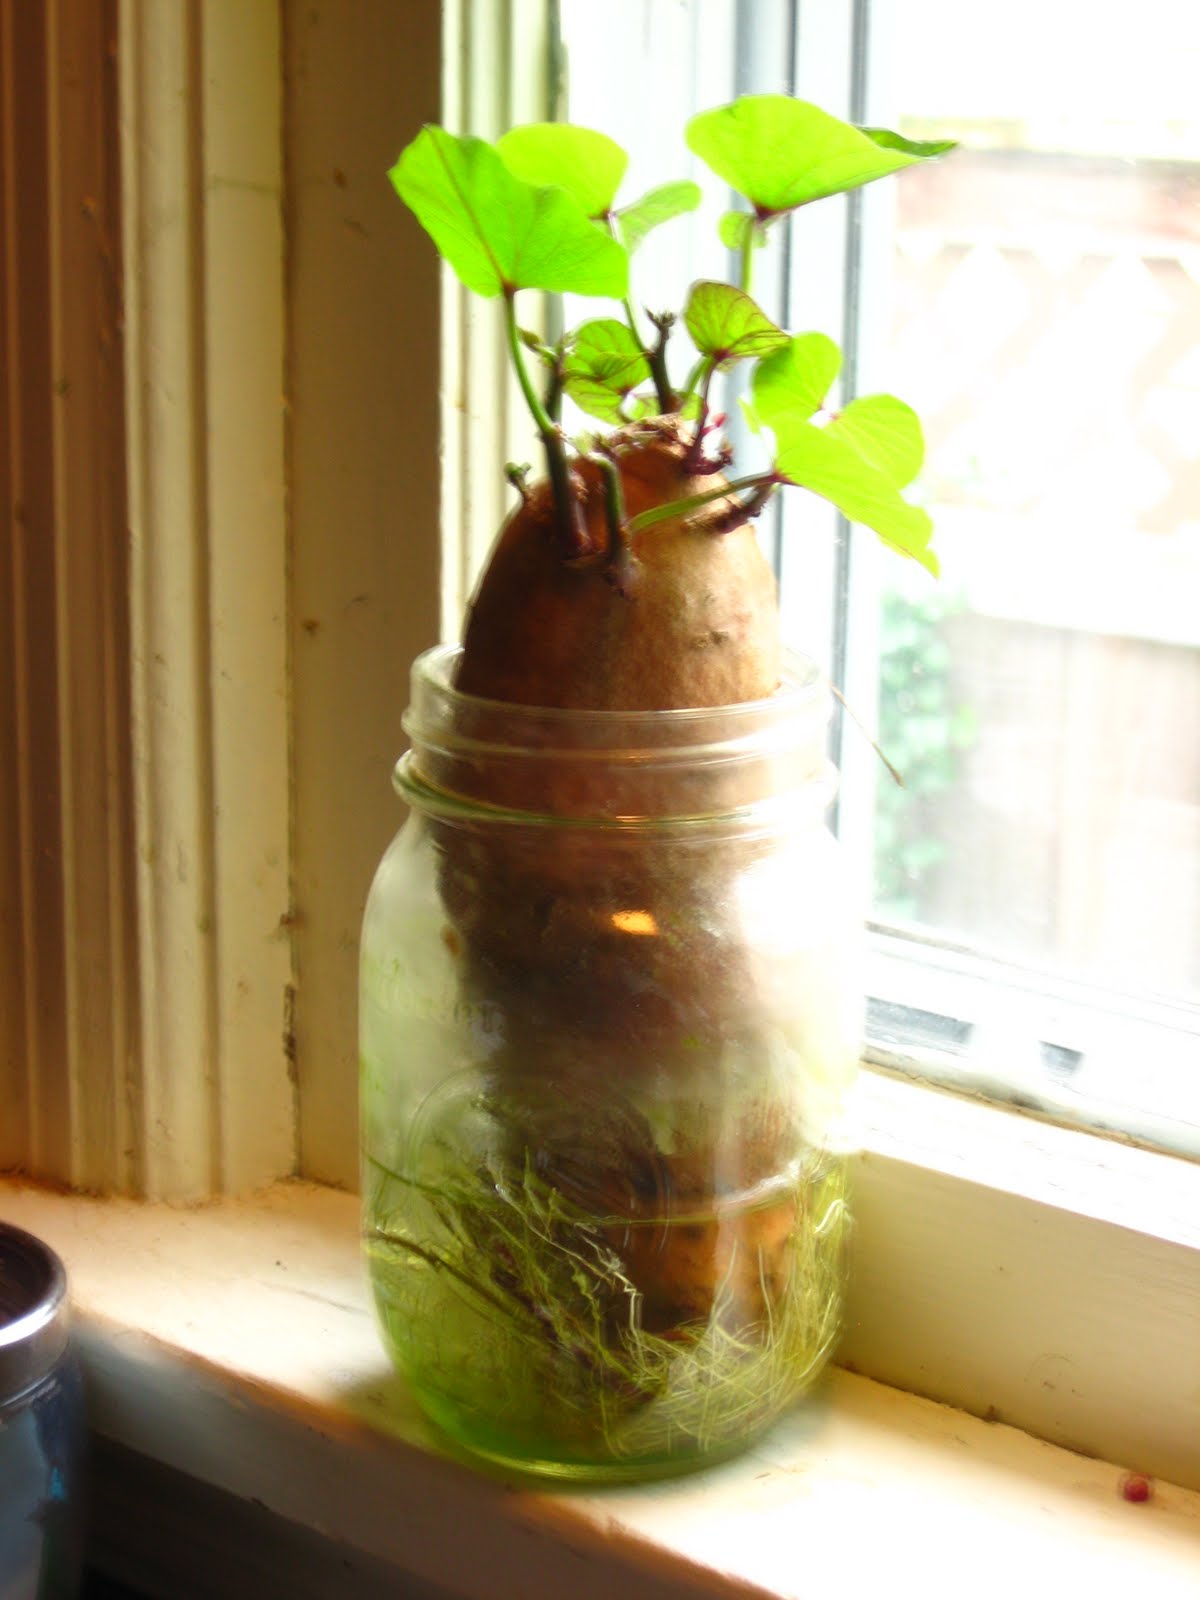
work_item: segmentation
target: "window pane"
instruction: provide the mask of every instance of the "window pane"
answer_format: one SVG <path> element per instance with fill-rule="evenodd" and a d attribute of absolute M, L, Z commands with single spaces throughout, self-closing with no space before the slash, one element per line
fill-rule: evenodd
<path fill-rule="evenodd" d="M 948 161 L 903 173 L 896 184 L 886 344 L 870 365 L 923 416 L 930 450 L 923 484 L 934 514 L 945 575 L 936 588 L 888 566 L 876 615 L 881 741 L 908 784 L 877 783 L 874 890 L 881 918 L 922 923 L 953 936 L 1119 987 L 1193 997 L 1200 989 L 1200 99 L 1200 12 L 1190 0 L 1153 0 L 1124 29 L 1097 23 L 1080 40 L 1075 0 L 1020 0 L 987 17 L 952 0 L 906 0 L 878 79 L 904 132 L 957 137 L 963 148 Z"/>

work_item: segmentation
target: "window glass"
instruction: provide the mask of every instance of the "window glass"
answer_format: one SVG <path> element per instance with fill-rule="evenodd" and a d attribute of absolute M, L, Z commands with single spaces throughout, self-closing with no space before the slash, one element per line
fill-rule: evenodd
<path fill-rule="evenodd" d="M 571 117 L 607 129 L 634 151 L 632 190 L 692 171 L 678 131 L 687 112 L 751 89 L 796 92 L 851 120 L 960 141 L 955 155 L 802 213 L 756 271 L 755 295 L 791 329 L 821 328 L 845 346 L 848 391 L 894 391 L 919 411 L 929 445 L 919 492 L 933 513 L 944 576 L 936 583 L 803 495 L 791 495 L 764 535 L 778 546 L 785 627 L 840 682 L 853 715 L 838 718 L 839 826 L 872 913 L 871 1027 L 877 1058 L 1181 1149 L 1200 1148 L 1200 1094 L 1193 1067 L 1200 1041 L 1200 97 L 1200 11 L 1191 0 L 1150 0 L 1120 25 L 1106 14 L 1081 33 L 1076 0 L 1020 0 L 984 10 L 951 0 L 833 0 L 821 8 L 714 0 L 614 0 L 598 24 L 593 7 L 562 0 Z M 711 221 L 729 198 L 708 188 L 705 213 L 664 232 L 638 274 L 647 299 L 670 303 L 690 277 L 714 272 Z M 905 779 L 897 786 L 871 747 L 873 737 Z"/>
<path fill-rule="evenodd" d="M 1200 11 L 1188 0 L 1156 0 L 1126 26 L 1091 26 L 1082 41 L 1072 0 L 1017 0 L 992 30 L 952 0 L 906 0 L 881 82 L 902 130 L 958 138 L 954 159 L 900 175 L 895 192 L 884 375 L 922 414 L 929 446 L 924 485 L 938 530 L 944 577 L 935 590 L 890 569 L 878 603 L 879 732 L 908 786 L 877 785 L 873 890 L 882 917 L 925 924 L 1115 985 L 1194 997 L 1200 990 L 1200 98 Z"/>
<path fill-rule="evenodd" d="M 888 242 L 862 264 L 861 375 L 910 399 L 923 419 L 929 448 L 922 484 L 937 528 L 944 575 L 937 586 L 869 555 L 853 561 L 846 599 L 847 679 L 877 710 L 877 737 L 906 779 L 902 790 L 876 765 L 873 816 L 855 818 L 881 938 L 873 975 L 875 1033 L 903 1057 L 932 1044 L 978 1080 L 1032 1105 L 1195 1152 L 1200 1146 L 1200 1098 L 1193 1069 L 1200 1038 L 1200 143 L 1200 12 L 1186 0 L 1154 0 L 1122 25 L 1104 20 L 1081 35 L 1072 0 L 1023 0 L 987 15 L 945 0 L 909 0 L 874 12 L 865 114 L 914 135 L 957 138 L 954 158 L 900 175 L 889 194 L 864 200 L 865 239 Z"/>

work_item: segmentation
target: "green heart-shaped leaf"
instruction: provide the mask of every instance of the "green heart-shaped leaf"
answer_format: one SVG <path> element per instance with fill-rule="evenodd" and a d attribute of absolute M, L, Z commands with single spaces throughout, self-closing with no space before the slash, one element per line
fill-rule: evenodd
<path fill-rule="evenodd" d="M 752 381 L 754 404 L 763 421 L 779 436 L 780 431 L 807 421 L 821 408 L 841 368 L 841 354 L 834 341 L 821 333 L 811 332 L 795 336 L 756 367 Z"/>
<path fill-rule="evenodd" d="M 627 325 L 614 319 L 597 319 L 584 324 L 577 330 L 570 350 L 564 362 L 564 387 L 576 404 L 591 415 L 609 422 L 622 421 L 625 397 L 639 384 L 650 377 L 650 368 L 644 352 Z"/>
<path fill-rule="evenodd" d="M 907 404 L 892 395 L 874 395 L 856 399 L 846 406 L 828 426 L 827 432 L 846 441 L 865 459 L 881 471 L 896 488 L 903 488 L 917 476 L 924 458 L 924 438 L 917 414 Z"/>
<path fill-rule="evenodd" d="M 621 298 L 628 292 L 628 258 L 624 248 L 590 220 L 576 200 L 561 188 L 532 186 L 513 175 L 492 146 L 477 138 L 455 136 L 429 125 L 406 148 L 388 174 L 395 188 L 465 285 L 486 298 L 526 288 Z"/>
<path fill-rule="evenodd" d="M 751 297 L 733 286 L 715 281 L 701 281 L 692 286 L 684 315 L 685 324 L 699 353 L 716 359 L 718 367 L 724 369 L 743 359 L 763 356 L 789 343 L 789 336 L 771 321 Z"/>
<path fill-rule="evenodd" d="M 565 362 L 565 370 L 568 374 L 586 372 L 592 376 L 608 376 L 625 381 L 625 388 L 630 388 L 649 376 L 649 365 L 644 352 L 628 325 L 616 319 L 595 319 L 582 324 L 575 332 Z"/>
<path fill-rule="evenodd" d="M 936 575 L 937 561 L 929 546 L 933 526 L 927 513 L 904 500 L 898 491 L 918 470 L 924 449 L 918 422 L 908 406 L 890 396 L 871 396 L 851 403 L 824 428 L 810 420 L 821 408 L 840 367 L 840 353 L 832 340 L 816 332 L 795 337 L 756 367 L 752 382 L 753 405 L 759 418 L 776 436 L 775 470 L 788 481 L 814 491 L 834 503 L 850 520 L 870 526 L 885 543 L 920 562 Z"/>
<path fill-rule="evenodd" d="M 700 204 L 701 192 L 697 184 L 685 180 L 666 184 L 657 187 L 626 207 L 621 208 L 616 214 L 620 234 L 628 251 L 632 254 L 650 231 L 682 214 L 696 209 Z"/>
<path fill-rule="evenodd" d="M 777 449 L 775 471 L 789 482 L 812 490 L 836 505 L 850 521 L 870 526 L 887 545 L 923 564 L 936 577 L 938 570 L 937 558 L 929 546 L 933 527 L 927 512 L 906 502 L 885 474 L 859 454 L 847 440 L 836 435 L 831 427 L 821 428 L 807 421 L 776 435 Z"/>
<path fill-rule="evenodd" d="M 817 199 L 852 189 L 953 148 L 953 141 L 919 143 L 887 131 L 854 127 L 808 103 L 782 95 L 743 96 L 729 105 L 699 114 L 689 122 L 686 132 L 688 147 L 751 203 L 760 217 L 786 212 Z"/>
<path fill-rule="evenodd" d="M 577 407 L 587 415 L 616 427 L 628 419 L 624 406 L 624 397 L 620 392 L 592 379 L 577 376 L 564 380 L 564 389 Z"/>
<path fill-rule="evenodd" d="M 567 190 L 591 219 L 607 217 L 628 164 L 628 154 L 610 137 L 591 129 L 563 123 L 536 123 L 513 128 L 500 137 L 495 147 L 509 170 L 522 181 L 537 186 L 557 186 Z"/>

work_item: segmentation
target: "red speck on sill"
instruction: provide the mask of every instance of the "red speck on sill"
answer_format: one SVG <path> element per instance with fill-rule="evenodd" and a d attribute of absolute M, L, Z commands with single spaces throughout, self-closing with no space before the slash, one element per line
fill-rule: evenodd
<path fill-rule="evenodd" d="M 1152 1487 L 1151 1480 L 1144 1475 L 1133 1473 L 1129 1473 L 1122 1478 L 1120 1488 L 1121 1495 L 1127 1502 L 1136 1503 L 1143 1503 L 1149 1500 L 1152 1494 Z"/>

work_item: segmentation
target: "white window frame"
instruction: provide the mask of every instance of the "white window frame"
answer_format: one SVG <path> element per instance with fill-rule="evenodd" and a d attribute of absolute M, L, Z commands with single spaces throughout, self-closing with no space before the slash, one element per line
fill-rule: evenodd
<path fill-rule="evenodd" d="M 142 1043 L 136 1090 L 143 1193 L 173 1200 L 244 1188 L 296 1173 L 339 1186 L 354 1184 L 354 941 L 369 868 L 400 817 L 387 785 L 411 655 L 451 623 L 494 517 L 511 425 L 487 307 L 469 306 L 441 279 L 369 161 L 382 120 L 388 140 L 402 140 L 411 107 L 445 96 L 447 120 L 487 132 L 517 109 L 509 10 L 468 0 L 445 6 L 445 35 L 387 0 L 358 4 L 322 25 L 313 8 L 264 0 L 209 0 L 200 13 L 169 0 L 122 0 L 121 31 L 125 86 L 131 496 L 137 557 L 133 667 L 138 720 Z M 1200 1487 L 1200 1170 L 1194 1165 L 868 1073 L 856 1186 L 859 1217 L 844 1362 L 884 1381 Z M 396 429 L 430 430 L 439 415 L 444 476 L 428 475 L 415 501 Z M 162 872 L 180 840 L 192 840 L 205 868 L 201 903 L 192 880 Z M 274 121 L 305 59 L 285 160 Z M 76 1148 L 99 1136 L 85 1118 L 74 1130 Z M 380 524 L 405 495 L 407 516 L 389 529 Z M 244 582 L 247 548 L 261 535 L 251 582 Z M 390 362 L 398 344 L 409 364 L 402 384 Z M 284 396 L 292 410 L 290 466 L 285 451 Z M 324 304 L 329 324 L 296 311 Z M 294 1105 L 289 1012 L 299 1081 Z"/>

